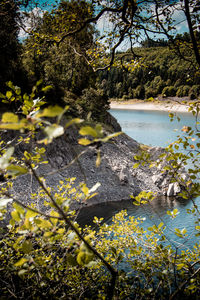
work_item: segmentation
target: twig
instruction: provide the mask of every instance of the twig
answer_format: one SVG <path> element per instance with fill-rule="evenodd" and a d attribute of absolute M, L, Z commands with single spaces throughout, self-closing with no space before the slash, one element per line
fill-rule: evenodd
<path fill-rule="evenodd" d="M 44 213 L 36 209 L 30 207 L 24 204 L 20 201 L 17 199 L 13 197 L 9 194 L 8 193 L 4 193 L 4 195 L 8 197 L 13 199 L 14 202 L 18 204 L 22 207 L 26 209 L 36 213 L 42 215 L 47 218 L 49 219 L 52 218 L 62 220 L 64 219 L 61 217 L 51 216 Z"/>
<path fill-rule="evenodd" d="M 73 223 L 68 217 L 62 209 L 57 203 L 55 199 L 45 186 L 44 184 L 35 171 L 30 162 L 26 161 L 31 170 L 35 178 L 38 182 L 41 187 L 45 192 L 50 199 L 57 210 L 62 217 L 66 224 L 76 233 L 80 240 L 82 240 L 87 247 L 96 257 L 100 259 L 100 260 L 107 268 L 111 274 L 112 278 L 111 279 L 111 286 L 108 293 L 108 299 L 112 299 L 113 298 L 116 281 L 118 273 L 113 266 L 109 264 L 99 252 L 85 239 Z"/>
<path fill-rule="evenodd" d="M 200 268 L 198 268 L 192 275 L 188 277 L 188 279 L 183 282 L 177 289 L 174 293 L 170 295 L 169 300 L 170 300 L 174 299 L 179 292 L 184 288 L 186 284 L 200 272 Z"/>

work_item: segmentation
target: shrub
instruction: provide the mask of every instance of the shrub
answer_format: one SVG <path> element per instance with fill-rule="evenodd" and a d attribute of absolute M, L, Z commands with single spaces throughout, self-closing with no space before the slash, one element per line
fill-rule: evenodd
<path fill-rule="evenodd" d="M 175 96 L 176 94 L 176 88 L 172 86 L 166 86 L 162 91 L 162 96 L 168 97 L 171 96 Z"/>
<path fill-rule="evenodd" d="M 200 86 L 198 85 L 194 85 L 190 88 L 189 92 L 189 96 L 191 100 L 197 99 L 200 94 Z"/>
<path fill-rule="evenodd" d="M 190 95 L 189 94 L 190 86 L 186 85 L 183 85 L 179 87 L 176 94 L 177 97 L 182 97 Z"/>

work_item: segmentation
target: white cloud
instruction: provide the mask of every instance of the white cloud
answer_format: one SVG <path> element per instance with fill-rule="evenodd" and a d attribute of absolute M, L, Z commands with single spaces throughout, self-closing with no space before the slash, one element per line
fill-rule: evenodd
<path fill-rule="evenodd" d="M 32 30 L 37 27 L 38 22 L 42 17 L 46 11 L 41 9 L 42 8 L 35 7 L 34 9 L 29 12 L 27 12 L 21 11 L 21 20 L 22 20 L 20 24 L 19 25 L 20 27 L 19 36 L 18 36 L 20 40 L 22 40 L 26 38 L 31 30 Z"/>

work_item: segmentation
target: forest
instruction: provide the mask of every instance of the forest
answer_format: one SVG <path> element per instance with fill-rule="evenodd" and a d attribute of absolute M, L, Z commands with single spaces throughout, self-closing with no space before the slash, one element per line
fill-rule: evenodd
<path fill-rule="evenodd" d="M 0 4 L 0 198 L 0 281 L 1 299 L 188 299 L 200 299 L 200 209 L 198 203 L 200 194 L 199 171 L 200 142 L 199 115 L 200 74 L 199 1 L 189 0 L 178 1 L 158 0 L 137 1 L 131 0 L 70 0 L 66 1 L 2 0 Z M 157 188 L 151 183 L 152 191 L 146 182 L 152 181 L 148 176 L 153 169 L 170 184 L 181 186 L 177 198 L 191 201 L 193 207 L 186 212 L 195 218 L 192 227 L 197 241 L 191 249 L 176 247 L 168 240 L 167 233 L 170 229 L 183 243 L 191 237 L 185 227 L 169 229 L 161 219 L 158 225 L 151 226 L 145 231 L 143 227 L 144 218 L 128 216 L 125 209 L 114 216 L 110 225 L 94 215 L 93 226 L 80 226 L 77 221 L 80 210 L 94 199 L 98 199 L 99 179 L 115 187 L 113 194 L 120 194 L 120 189 L 125 191 L 127 178 L 120 173 L 121 186 L 114 186 L 113 171 L 121 166 L 131 152 L 131 162 L 134 172 L 133 181 L 139 180 L 145 188 L 129 196 L 136 207 L 155 202 Z M 155 153 L 148 145 L 141 145 L 124 135 L 116 122 L 109 114 L 109 100 L 113 98 L 132 99 L 146 99 L 159 96 L 166 97 L 188 97 L 189 112 L 194 116 L 195 127 L 184 126 L 176 141 Z M 118 157 L 117 165 L 110 169 L 106 179 L 101 171 L 109 168 L 104 159 L 111 160 L 114 152 Z M 180 15 L 187 27 L 187 32 L 179 33 L 176 17 Z M 174 221 L 180 212 L 175 208 L 166 213 Z M 84 168 L 91 172 L 92 186 L 87 186 L 88 179 Z M 74 174 L 83 175 L 77 184 Z M 120 47 L 126 41 L 128 48 L 122 51 Z M 98 182 L 93 182 L 94 174 L 99 174 Z M 176 114 L 170 113 L 171 121 L 176 118 Z M 64 179 L 60 175 L 71 174 Z"/>
<path fill-rule="evenodd" d="M 200 88 L 199 76 L 196 72 L 196 68 L 190 65 L 192 64 L 177 55 L 174 50 L 170 49 L 169 45 L 160 46 L 158 41 L 156 47 L 149 46 L 147 47 L 134 48 L 134 52 L 139 58 L 140 64 L 131 72 L 130 59 L 128 56 L 124 62 L 124 68 L 120 68 L 112 67 L 111 70 L 102 72 L 98 77 L 98 82 L 99 86 L 109 98 L 123 98 L 124 100 L 131 99 L 147 99 L 151 97 L 155 98 L 161 94 L 163 98 L 176 96 L 179 97 L 189 97 L 190 100 L 197 99 L 200 93 L 199 86 Z M 119 59 L 129 53 L 130 55 L 130 50 L 125 53 L 118 53 Z M 185 53 L 187 53 L 189 49 L 185 48 Z M 194 56 L 191 57 L 195 60 Z M 150 44 L 153 44 L 152 40 Z"/>

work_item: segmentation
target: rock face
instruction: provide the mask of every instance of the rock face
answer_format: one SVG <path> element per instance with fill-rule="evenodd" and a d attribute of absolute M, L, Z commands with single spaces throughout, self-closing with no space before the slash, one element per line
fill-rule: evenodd
<path fill-rule="evenodd" d="M 144 166 L 140 166 L 134 170 L 133 166 L 136 162 L 134 156 L 140 152 L 141 148 L 139 143 L 124 134 L 117 137 L 104 144 L 100 147 L 101 153 L 101 165 L 97 168 L 95 164 L 96 160 L 96 149 L 93 145 L 87 148 L 78 144 L 78 134 L 76 129 L 69 129 L 64 135 L 56 139 L 46 147 L 46 155 L 45 160 L 48 160 L 48 164 L 39 166 L 37 170 L 38 175 L 43 175 L 46 179 L 46 184 L 52 187 L 56 188 L 60 180 L 71 177 L 76 177 L 77 184 L 83 181 L 87 184 L 89 189 L 98 182 L 102 185 L 98 189 L 98 195 L 92 198 L 88 201 L 87 205 L 111 201 L 120 201 L 129 199 L 130 195 L 137 196 L 142 190 L 151 191 L 163 196 L 169 188 L 169 181 L 166 175 L 161 172 L 158 168 L 151 168 Z M 26 174 L 17 178 L 14 182 L 14 190 L 18 197 L 27 203 L 30 203 L 30 194 L 38 189 L 38 184 L 30 174 Z M 30 146 L 38 146 L 33 140 L 32 143 L 25 145 L 19 145 L 14 153 L 18 156 L 22 156 L 25 150 L 31 151 Z M 163 150 L 162 148 L 151 148 L 148 151 L 155 160 Z M 85 152 L 76 162 L 66 168 L 67 165 L 79 154 L 85 150 Z M 174 193 L 170 191 L 167 195 L 171 196 Z M 175 185 L 173 190 L 175 194 Z"/>

